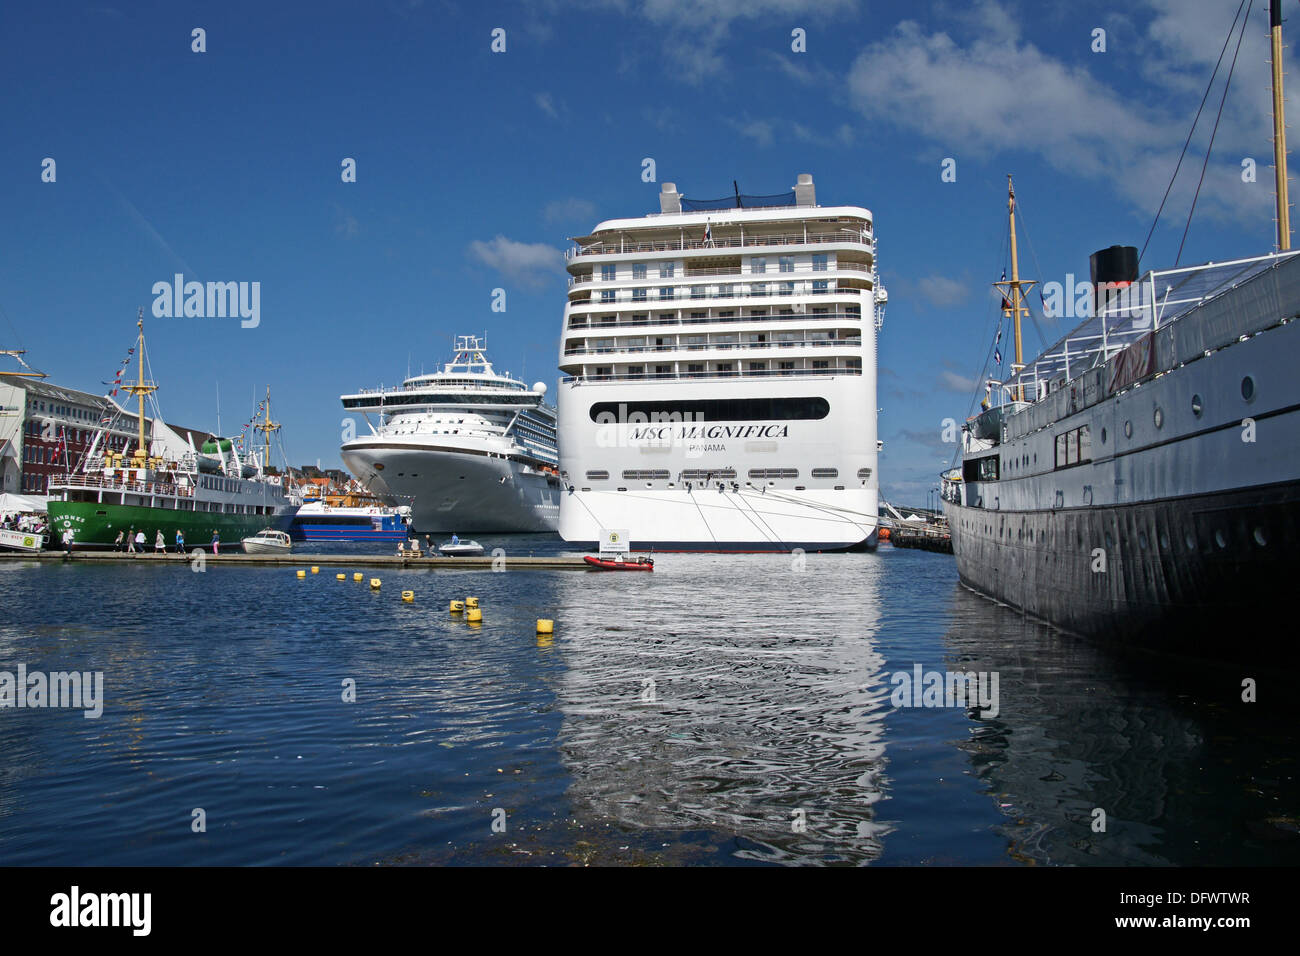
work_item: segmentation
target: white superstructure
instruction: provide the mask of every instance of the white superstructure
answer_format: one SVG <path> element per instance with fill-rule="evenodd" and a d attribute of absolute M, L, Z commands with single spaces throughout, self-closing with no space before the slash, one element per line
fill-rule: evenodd
<path fill-rule="evenodd" d="M 447 532 L 505 533 L 554 531 L 558 522 L 560 490 L 556 470 L 556 412 L 544 402 L 546 386 L 540 382 L 529 388 L 521 381 L 495 372 L 486 358 L 482 340 L 464 335 L 457 340 L 456 355 L 440 372 L 407 378 L 399 388 L 361 392 L 340 397 L 346 410 L 361 412 L 371 433 L 344 443 L 340 451 L 344 464 L 373 494 L 397 497 L 411 504 L 412 529 L 418 533 Z"/>
<path fill-rule="evenodd" d="M 690 550 L 828 550 L 875 546 L 877 525 L 876 339 L 886 298 L 877 281 L 872 213 L 858 206 L 817 206 L 812 178 L 804 174 L 788 194 L 698 202 L 680 195 L 672 183 L 663 184 L 658 215 L 603 221 L 568 253 L 569 288 L 560 353 L 560 470 L 564 486 L 559 533 L 567 541 L 593 546 L 606 528 L 626 530 L 635 547 Z"/>

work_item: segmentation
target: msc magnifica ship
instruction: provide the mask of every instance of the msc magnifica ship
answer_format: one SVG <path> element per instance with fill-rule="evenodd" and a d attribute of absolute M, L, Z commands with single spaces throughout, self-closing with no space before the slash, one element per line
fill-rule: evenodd
<path fill-rule="evenodd" d="M 872 213 L 858 206 L 817 206 L 812 176 L 803 174 L 790 192 L 775 196 L 736 196 L 721 200 L 691 200 L 665 182 L 658 214 L 601 222 L 568 253 L 569 289 L 563 324 L 559 405 L 562 538 L 589 547 L 601 540 L 604 529 L 625 531 L 633 548 L 718 551 L 840 550 L 875 547 L 877 528 L 876 338 L 886 301 L 877 279 Z"/>
<path fill-rule="evenodd" d="M 557 474 L 555 409 L 545 403 L 546 385 L 538 383 L 529 388 L 522 382 L 496 372 L 486 358 L 484 342 L 464 335 L 457 340 L 456 355 L 440 372 L 407 378 L 398 389 L 364 391 L 340 397 L 345 409 L 362 413 L 372 433 L 344 443 L 339 451 L 346 466 L 374 495 L 398 498 L 411 505 L 412 531 L 489 533 L 554 532 L 558 521 L 560 490 Z M 371 422 L 369 413 L 377 414 L 378 423 Z"/>

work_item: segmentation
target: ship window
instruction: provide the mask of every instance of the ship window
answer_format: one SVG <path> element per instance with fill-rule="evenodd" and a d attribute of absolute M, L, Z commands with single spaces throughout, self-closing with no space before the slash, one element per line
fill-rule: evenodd
<path fill-rule="evenodd" d="M 813 468 L 811 474 L 813 478 L 833 478 L 838 477 L 838 468 Z"/>
<path fill-rule="evenodd" d="M 872 468 L 860 468 L 857 473 L 857 477 L 860 479 L 866 479 L 870 477 L 872 473 Z"/>
<path fill-rule="evenodd" d="M 1192 397 L 1192 410 L 1195 417 L 1200 418 L 1203 412 L 1203 406 L 1201 396 L 1197 394 Z"/>
<path fill-rule="evenodd" d="M 1153 414 L 1153 419 L 1155 427 L 1158 429 L 1162 428 L 1163 422 L 1163 412 L 1160 407 L 1156 407 Z"/>
<path fill-rule="evenodd" d="M 593 471 L 587 471 L 586 474 L 587 480 L 608 480 L 609 476 L 608 471 L 600 470 Z"/>
<path fill-rule="evenodd" d="M 654 480 L 666 480 L 671 476 L 668 470 L 626 470 L 622 472 L 622 476 L 625 481 Z"/>
<path fill-rule="evenodd" d="M 601 268 L 601 275 L 602 281 L 613 281 L 616 277 L 616 266 L 612 265 L 603 265 Z"/>
<path fill-rule="evenodd" d="M 647 272 L 647 267 L 645 263 L 634 263 L 632 269 L 633 279 L 642 279 L 646 278 Z"/>
<path fill-rule="evenodd" d="M 797 479 L 799 475 L 798 469 L 788 468 L 769 468 L 767 469 L 750 469 L 747 476 L 751 479 Z"/>
<path fill-rule="evenodd" d="M 1242 379 L 1241 386 L 1241 394 L 1243 399 L 1248 402 L 1253 401 L 1255 394 L 1255 384 L 1251 376 L 1247 376 Z"/>
<path fill-rule="evenodd" d="M 675 266 L 674 262 L 661 262 L 659 266 L 659 274 L 660 278 L 670 278 L 674 276 Z"/>
<path fill-rule="evenodd" d="M 757 274 L 762 274 L 766 272 L 766 258 L 762 257 L 755 257 L 751 259 L 751 272 Z"/>
<path fill-rule="evenodd" d="M 681 481 L 733 480 L 737 477 L 734 469 L 708 470 L 684 470 L 679 477 Z"/>

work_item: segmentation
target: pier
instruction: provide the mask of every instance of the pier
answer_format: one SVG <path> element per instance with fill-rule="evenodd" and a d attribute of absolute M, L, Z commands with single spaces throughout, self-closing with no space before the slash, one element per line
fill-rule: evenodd
<path fill-rule="evenodd" d="M 363 554 L 290 554 L 286 555 L 237 553 L 214 555 L 204 551 L 201 558 L 205 566 L 280 567 L 299 568 L 314 566 L 333 569 L 363 567 L 370 568 L 449 570 L 492 570 L 496 561 L 505 570 L 589 570 L 582 556 L 490 556 L 428 557 Z M 62 551 L 22 552 L 0 552 L 0 560 L 92 564 L 134 563 L 165 565 L 192 564 L 201 559 L 191 553 L 128 553 L 108 551 L 74 551 L 70 555 Z"/>
<path fill-rule="evenodd" d="M 916 529 L 896 527 L 891 532 L 890 542 L 894 547 L 917 549 L 949 554 L 953 553 L 951 537 L 946 529 L 920 528 Z"/>

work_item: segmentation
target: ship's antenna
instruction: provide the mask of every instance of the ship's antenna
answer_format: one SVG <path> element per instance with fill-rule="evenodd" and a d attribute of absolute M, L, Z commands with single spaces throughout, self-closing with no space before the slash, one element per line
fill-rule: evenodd
<path fill-rule="evenodd" d="M 1024 366 L 1023 357 L 1021 319 L 1028 311 L 1023 302 L 1023 294 L 1035 284 L 1037 280 L 1021 280 L 1018 271 L 1017 239 L 1015 221 L 1015 196 L 1012 176 L 1008 173 L 1008 208 L 1010 236 L 1011 279 L 999 281 L 993 284 L 1003 291 L 1003 312 L 1013 318 L 1015 361 L 1012 374 L 1017 377 L 1017 401 L 1024 401 L 1024 387 L 1019 375 Z M 1010 289 L 1010 299 L 1005 293 Z"/>
<path fill-rule="evenodd" d="M 1291 246 L 1291 232 L 1289 222 L 1288 182 L 1285 131 L 1283 74 L 1282 69 L 1283 51 L 1281 33 L 1282 21 L 1281 0 L 1270 0 L 1270 16 L 1273 112 L 1278 246 L 1280 251 L 1289 251 Z"/>

